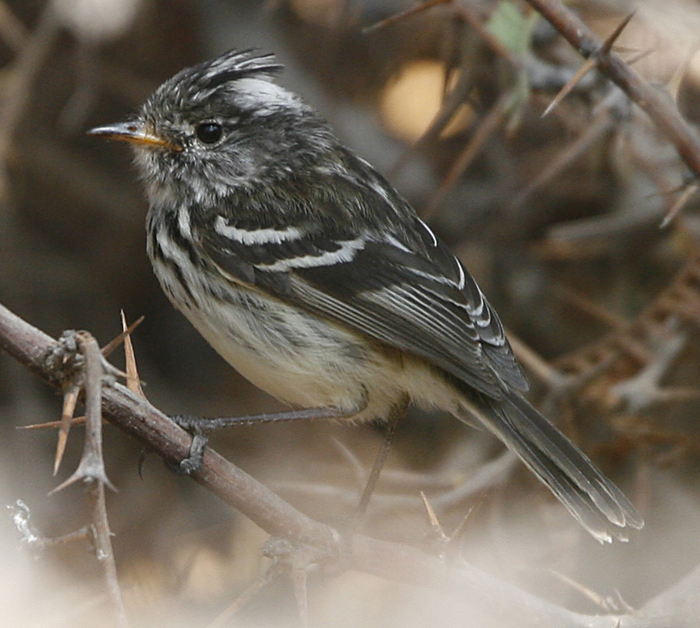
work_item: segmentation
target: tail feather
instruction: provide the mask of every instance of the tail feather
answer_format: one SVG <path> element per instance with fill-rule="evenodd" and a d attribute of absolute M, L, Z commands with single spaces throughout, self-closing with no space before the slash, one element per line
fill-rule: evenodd
<path fill-rule="evenodd" d="M 510 391 L 505 398 L 495 400 L 481 397 L 475 407 L 470 408 L 492 432 L 514 451 L 535 474 L 554 494 L 580 523 L 600 542 L 610 542 L 613 537 L 622 540 L 628 539 L 624 528 L 628 526 L 639 529 L 643 526 L 643 520 L 623 493 L 595 467 L 591 461 L 554 426 L 518 393 Z"/>

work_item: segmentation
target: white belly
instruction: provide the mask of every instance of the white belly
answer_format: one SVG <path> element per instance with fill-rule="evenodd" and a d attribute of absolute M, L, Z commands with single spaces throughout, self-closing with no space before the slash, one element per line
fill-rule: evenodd
<path fill-rule="evenodd" d="M 437 406 L 452 412 L 458 406 L 453 388 L 434 377 L 427 365 L 418 359 L 389 357 L 363 338 L 340 326 L 278 301 L 270 299 L 253 290 L 225 284 L 226 303 L 212 297 L 203 298 L 195 305 L 183 292 L 179 281 L 167 267 L 160 266 L 156 271 L 166 293 L 216 351 L 243 376 L 255 385 L 281 401 L 303 408 L 335 407 L 353 413 L 363 408 L 354 418 L 360 420 L 385 417 L 405 393 L 423 406 Z"/>

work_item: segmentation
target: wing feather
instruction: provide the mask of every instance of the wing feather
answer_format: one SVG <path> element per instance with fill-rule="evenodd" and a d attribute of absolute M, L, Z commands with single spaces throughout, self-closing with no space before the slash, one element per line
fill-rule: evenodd
<path fill-rule="evenodd" d="M 288 230 L 286 240 L 272 234 L 268 243 L 257 241 L 254 245 L 244 242 L 242 237 L 236 242 L 219 233 L 216 241 L 204 240 L 208 255 L 222 269 L 244 283 L 254 285 L 280 299 L 352 328 L 374 339 L 424 358 L 492 398 L 501 398 L 505 383 L 522 389 L 524 381 L 505 339 L 501 324 L 472 279 L 456 258 L 445 256 L 444 264 L 448 264 L 449 276 L 428 256 L 417 254 L 400 242 L 369 231 L 358 237 L 340 233 L 331 238 L 306 231 L 291 241 Z M 437 253 L 445 255 L 441 247 Z"/>
<path fill-rule="evenodd" d="M 383 179 L 369 168 L 360 180 L 329 174 L 332 180 L 304 190 L 306 197 L 270 188 L 246 199 L 229 198 L 217 214 L 207 216 L 208 224 L 197 225 L 200 244 L 222 272 L 240 283 L 254 286 L 281 300 L 345 325 L 379 341 L 421 357 L 490 397 L 501 398 L 506 389 L 527 389 L 527 384 L 505 336 L 502 323 L 467 270 Z M 356 209 L 356 220 L 330 220 L 348 209 L 333 203 L 342 197 Z M 283 226 L 273 220 L 271 208 L 283 206 L 279 213 L 288 217 Z M 289 205 L 291 199 L 304 198 L 307 205 Z M 337 191 L 331 198 L 322 191 L 330 189 Z M 361 161 L 353 165 L 362 171 Z"/>

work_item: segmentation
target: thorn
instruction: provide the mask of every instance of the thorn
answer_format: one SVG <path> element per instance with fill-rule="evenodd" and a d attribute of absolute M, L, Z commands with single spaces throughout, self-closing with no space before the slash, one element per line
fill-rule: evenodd
<path fill-rule="evenodd" d="M 56 476 L 61 464 L 70 430 L 75 409 L 79 395 L 80 388 L 76 386 L 72 386 L 64 395 L 62 413 L 60 423 L 60 427 L 57 440 L 56 452 L 54 462 L 53 475 Z"/>
<path fill-rule="evenodd" d="M 434 529 L 439 530 L 441 536 L 445 537 L 444 533 L 437 517 L 432 506 L 429 502 L 427 497 L 423 491 L 420 491 L 420 496 L 422 500 L 424 506 L 428 515 L 429 520 L 430 524 Z"/>
<path fill-rule="evenodd" d="M 87 473 L 79 466 L 76 470 L 70 477 L 50 491 L 47 496 L 51 496 L 61 491 L 80 480 L 83 480 L 87 482 L 94 481 L 99 481 L 116 493 L 118 490 L 104 474 L 99 477 L 93 474 Z"/>
<path fill-rule="evenodd" d="M 91 535 L 91 531 L 90 527 L 84 527 L 72 532 L 56 537 L 46 538 L 42 540 L 42 545 L 46 547 L 62 545 L 77 541 L 82 541 L 90 539 Z"/>
<path fill-rule="evenodd" d="M 635 53 L 639 52 L 639 48 L 635 46 L 634 47 L 615 45 L 612 47 L 612 51 L 618 54 L 626 54 Z"/>
<path fill-rule="evenodd" d="M 616 612 L 619 610 L 613 599 L 603 596 L 579 582 L 555 570 L 550 570 L 550 572 L 572 588 L 580 593 L 602 609 L 607 612 Z"/>
<path fill-rule="evenodd" d="M 141 386 L 136 361 L 135 355 L 131 338 L 130 328 L 127 324 L 125 315 L 122 309 L 120 313 L 124 337 L 123 336 L 126 367 L 126 384 L 127 388 L 137 395 L 146 400 L 146 398 Z M 141 317 L 132 327 L 140 323 L 144 319 Z"/>
<path fill-rule="evenodd" d="M 623 19 L 607 39 L 603 42 L 598 50 L 588 58 L 571 79 L 565 85 L 546 109 L 542 115 L 544 119 L 572 90 L 591 69 L 598 65 L 600 57 L 608 54 L 611 50 L 614 43 L 631 20 L 636 13 L 636 9 Z"/>
<path fill-rule="evenodd" d="M 442 527 L 431 504 L 429 502 L 424 492 L 420 490 L 420 496 L 428 516 L 430 524 L 430 530 L 426 535 L 426 539 L 430 548 L 430 552 L 442 558 L 445 556 L 445 549 L 448 544 L 449 539 L 444 532 Z"/>
<path fill-rule="evenodd" d="M 655 50 L 651 48 L 649 49 L 637 52 L 638 53 L 626 60 L 627 65 L 633 65 L 642 59 L 652 54 Z"/>
<path fill-rule="evenodd" d="M 680 212 L 690 199 L 699 189 L 699 184 L 694 182 L 685 186 L 685 188 L 669 210 L 659 226 L 660 230 L 666 228 Z"/>
<path fill-rule="evenodd" d="M 598 56 L 609 53 L 612 48 L 614 43 L 619 37 L 636 13 L 636 9 L 633 9 L 620 23 L 611 34 L 603 43 L 600 49 L 597 53 Z"/>
<path fill-rule="evenodd" d="M 22 430 L 31 430 L 52 429 L 59 428 L 63 422 L 59 421 L 50 421 L 42 423 L 37 424 L 23 425 L 15 426 L 15 429 Z M 85 424 L 85 416 L 80 416 L 78 417 L 73 417 L 71 420 L 71 426 Z"/>
<path fill-rule="evenodd" d="M 420 5 L 406 10 L 375 23 L 361 30 L 361 35 L 366 35 L 389 26 L 406 18 L 429 9 L 440 4 L 449 4 L 453 0 L 428 0 Z"/>
<path fill-rule="evenodd" d="M 590 70 L 594 68 L 598 64 L 598 60 L 596 56 L 592 56 L 584 62 L 584 63 L 574 75 L 562 88 L 542 114 L 541 117 L 543 118 L 550 114 L 554 109 L 574 88 Z"/>
<path fill-rule="evenodd" d="M 615 589 L 616 604 L 618 609 L 622 609 L 626 614 L 634 616 L 638 616 L 641 614 L 633 606 L 626 602 L 626 601 L 622 596 L 619 590 Z"/>
<path fill-rule="evenodd" d="M 458 525 L 449 537 L 447 544 L 448 549 L 449 548 L 456 546 L 461 540 L 466 530 L 467 524 L 473 512 L 480 507 L 489 491 L 489 489 L 487 488 L 482 491 L 474 504 L 469 509 Z"/>
<path fill-rule="evenodd" d="M 142 323 L 145 317 L 141 316 L 133 323 L 129 327 L 125 329 L 111 341 L 101 349 L 102 354 L 104 357 L 108 357 L 138 326 Z"/>

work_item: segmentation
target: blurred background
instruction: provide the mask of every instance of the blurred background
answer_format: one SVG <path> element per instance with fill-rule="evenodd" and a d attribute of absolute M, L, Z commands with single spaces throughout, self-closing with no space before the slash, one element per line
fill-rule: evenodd
<path fill-rule="evenodd" d="M 641 606 L 700 564 L 699 440 L 700 197 L 677 153 L 640 110 L 593 71 L 547 116 L 541 114 L 583 61 L 529 6 L 516 0 L 431 1 L 419 12 L 414 0 L 0 0 L 0 302 L 56 338 L 65 329 L 88 329 L 105 345 L 121 331 L 119 310 L 131 321 L 146 316 L 132 337 L 147 397 L 165 413 L 228 416 L 283 409 L 232 371 L 169 304 L 157 285 L 145 253 L 145 202 L 127 147 L 86 137 L 85 130 L 127 117 L 166 77 L 191 64 L 234 47 L 272 51 L 287 68 L 279 80 L 321 111 L 344 141 L 388 177 L 471 270 L 508 328 L 532 384 L 531 398 L 624 489 L 648 521 L 628 544 L 600 547 L 494 439 L 444 416 L 411 411 L 402 424 L 363 532 L 428 549 L 435 540 L 418 493 L 424 490 L 447 534 L 473 509 L 457 551 L 468 561 L 541 597 L 584 613 L 606 612 L 587 590 L 621 609 Z M 129 616 L 135 626 L 206 626 L 270 566 L 260 550 L 267 534 L 190 480 L 171 474 L 157 457 L 146 455 L 140 475 L 141 445 L 106 425 L 105 447 L 108 476 L 120 491 L 107 497 L 113 541 Z M 379 427 L 315 423 L 238 428 L 214 435 L 213 447 L 308 514 L 335 525 L 350 517 L 383 434 Z M 16 430 L 20 426 L 59 419 L 61 397 L 0 352 L 0 495 L 3 504 L 26 503 L 38 532 L 48 537 L 63 535 L 88 523 L 85 496 L 78 485 L 47 498 L 47 493 L 74 470 L 82 448 L 82 429 L 73 430 L 59 476 L 52 477 L 55 430 Z M 65 544 L 36 555 L 22 547 L 9 510 L 0 520 L 3 581 L 0 610 L 7 626 L 110 626 L 99 567 L 87 543 Z M 692 124 L 700 118 L 699 5 L 681 0 L 580 0 L 574 7 L 602 40 L 636 7 L 637 12 L 615 45 L 622 57 L 678 106 Z M 331 579 L 310 573 L 309 598 L 312 626 L 463 626 L 465 607 L 350 571 Z M 298 626 L 292 585 L 282 576 L 224 626 Z"/>

